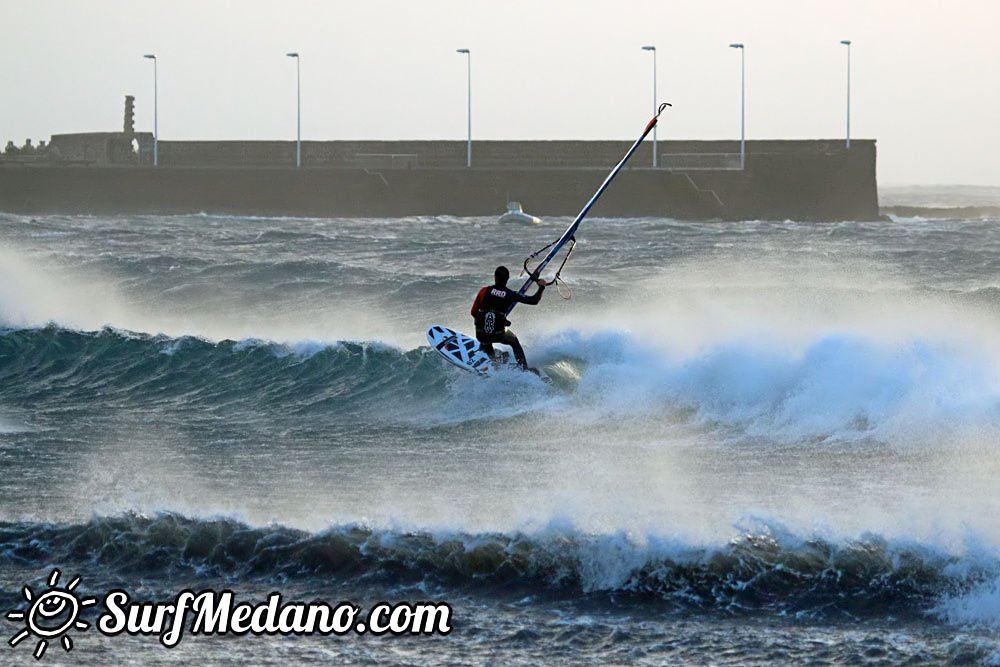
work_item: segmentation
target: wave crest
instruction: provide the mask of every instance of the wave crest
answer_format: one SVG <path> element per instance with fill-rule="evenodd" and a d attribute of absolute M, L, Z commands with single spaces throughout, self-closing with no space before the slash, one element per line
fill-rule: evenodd
<path fill-rule="evenodd" d="M 94 566 L 115 573 L 176 577 L 309 578 L 389 585 L 406 584 L 506 592 L 529 591 L 595 600 L 665 604 L 671 607 L 738 613 L 762 611 L 806 615 L 884 616 L 927 613 L 942 602 L 975 590 L 996 578 L 997 563 L 973 563 L 920 545 L 894 545 L 873 534 L 840 544 L 817 539 L 787 541 L 764 532 L 745 535 L 714 549 L 650 541 L 639 545 L 623 534 L 593 535 L 572 531 L 502 534 L 403 532 L 352 525 L 311 533 L 280 526 L 251 527 L 231 519 L 194 519 L 174 514 L 126 515 L 93 519 L 83 524 L 58 525 L 23 522 L 0 524 L 0 562 L 25 567 L 53 563 Z"/>

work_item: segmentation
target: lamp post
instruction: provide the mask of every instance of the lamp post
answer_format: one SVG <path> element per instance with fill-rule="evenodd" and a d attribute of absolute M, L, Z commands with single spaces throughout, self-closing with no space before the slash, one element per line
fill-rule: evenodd
<path fill-rule="evenodd" d="M 846 133 L 846 148 L 850 149 L 850 73 L 850 62 L 851 40 L 841 40 L 841 43 L 847 47 L 847 92 Z"/>
<path fill-rule="evenodd" d="M 455 50 L 459 53 L 465 54 L 467 58 L 468 98 L 468 129 L 467 152 L 467 168 L 471 168 L 471 54 L 469 49 L 464 48 Z"/>
<path fill-rule="evenodd" d="M 740 153 L 740 168 L 742 171 L 745 167 L 745 51 L 743 43 L 734 43 L 729 45 L 732 48 L 739 49 L 741 54 L 741 130 Z"/>
<path fill-rule="evenodd" d="M 656 85 L 657 81 L 656 70 L 656 47 L 647 45 L 640 47 L 644 50 L 652 52 L 653 58 L 653 105 L 654 115 L 656 114 L 657 108 L 657 100 Z M 657 129 L 654 124 L 653 133 L 653 158 L 652 165 L 655 169 L 658 165 L 657 158 Z"/>
<path fill-rule="evenodd" d="M 296 153 L 296 167 L 301 168 L 301 95 L 300 72 L 300 59 L 297 51 L 285 54 L 289 57 L 294 58 L 296 62 L 297 82 L 297 130 Z"/>
<path fill-rule="evenodd" d="M 152 60 L 154 65 L 154 156 L 154 167 L 158 166 L 158 89 L 157 58 L 155 54 L 146 54 L 142 57 Z"/>

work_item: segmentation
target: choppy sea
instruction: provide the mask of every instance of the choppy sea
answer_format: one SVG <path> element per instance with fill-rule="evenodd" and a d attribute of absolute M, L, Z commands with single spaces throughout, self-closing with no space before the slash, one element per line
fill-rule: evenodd
<path fill-rule="evenodd" d="M 510 315 L 530 361 L 552 375 L 552 385 L 513 370 L 480 379 L 446 364 L 423 338 L 431 323 L 471 331 L 470 303 L 499 263 L 512 267 L 561 234 L 570 219 L 547 219 L 535 227 L 499 225 L 494 218 L 305 219 L 212 216 L 0 216 L 0 624 L 0 662 L 8 664 L 869 664 L 1000 664 L 1000 190 L 900 188 L 883 192 L 884 204 L 906 208 L 880 222 L 690 221 L 666 219 L 587 219 L 559 287 Z M 170 649 L 153 633 L 106 635 L 97 629 L 105 595 L 115 588 L 148 602 L 173 600 L 181 590 L 230 590 L 240 600 L 350 601 L 365 610 L 378 602 L 448 602 L 452 631 L 428 635 L 189 635 Z M 46 637 L 32 602 L 55 589 L 100 601 L 79 611 L 80 624 Z"/>

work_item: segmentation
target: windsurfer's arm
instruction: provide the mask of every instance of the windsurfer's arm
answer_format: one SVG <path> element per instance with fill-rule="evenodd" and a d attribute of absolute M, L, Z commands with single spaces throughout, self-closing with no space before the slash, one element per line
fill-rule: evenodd
<path fill-rule="evenodd" d="M 538 288 L 537 290 L 532 296 L 518 295 L 518 301 L 528 305 L 534 305 L 538 304 L 547 283 L 543 280 L 537 280 Z"/>
<path fill-rule="evenodd" d="M 477 314 L 485 293 L 488 287 L 483 287 L 478 293 L 471 310 L 471 315 L 475 318 Z"/>

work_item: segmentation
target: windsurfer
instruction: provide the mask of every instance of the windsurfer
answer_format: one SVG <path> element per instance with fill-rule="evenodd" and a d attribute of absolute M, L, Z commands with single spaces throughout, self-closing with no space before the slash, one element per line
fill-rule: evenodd
<path fill-rule="evenodd" d="M 510 276 L 509 271 L 505 266 L 497 266 L 494 275 L 494 284 L 481 288 L 471 309 L 471 313 L 475 320 L 476 337 L 484 351 L 492 358 L 496 358 L 493 345 L 497 343 L 510 346 L 520 368 L 524 370 L 533 370 L 528 367 L 523 349 L 516 335 L 506 327 L 510 324 L 506 316 L 516 302 L 532 305 L 538 304 L 545 288 L 548 283 L 533 273 L 532 278 L 539 286 L 537 291 L 531 296 L 527 296 L 506 287 Z"/>

